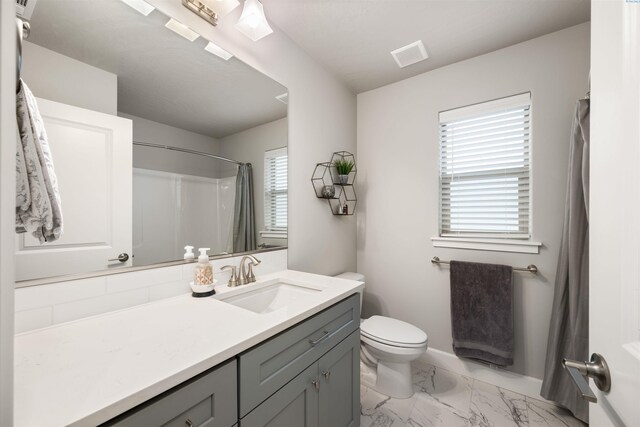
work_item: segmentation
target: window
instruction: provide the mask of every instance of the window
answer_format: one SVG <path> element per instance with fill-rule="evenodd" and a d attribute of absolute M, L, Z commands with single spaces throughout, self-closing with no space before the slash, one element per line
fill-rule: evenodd
<path fill-rule="evenodd" d="M 288 188 L 287 177 L 287 147 L 278 149 L 265 151 L 264 164 L 264 223 L 265 231 L 261 233 L 263 237 L 278 238 L 287 238 L 287 211 L 288 199 L 287 192 Z"/>
<path fill-rule="evenodd" d="M 530 92 L 440 113 L 440 237 L 516 238 L 523 239 L 530 237 L 530 117 L 531 102 Z"/>

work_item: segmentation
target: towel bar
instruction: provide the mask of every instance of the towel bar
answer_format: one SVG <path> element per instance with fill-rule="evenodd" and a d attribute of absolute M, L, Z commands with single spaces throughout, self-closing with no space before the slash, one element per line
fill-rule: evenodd
<path fill-rule="evenodd" d="M 526 267 L 512 267 L 513 270 L 516 271 L 531 272 L 529 273 L 537 274 L 538 270 L 537 266 L 533 264 L 531 264 Z M 450 264 L 450 262 L 448 261 L 443 261 L 438 258 L 440 257 L 434 256 L 431 260 L 432 264 Z"/>

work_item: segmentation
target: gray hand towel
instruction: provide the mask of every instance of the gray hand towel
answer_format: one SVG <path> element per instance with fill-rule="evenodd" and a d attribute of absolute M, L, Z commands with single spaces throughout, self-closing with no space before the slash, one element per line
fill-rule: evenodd
<path fill-rule="evenodd" d="M 513 365 L 513 317 L 512 294 L 512 270 L 510 266 L 451 261 L 450 266 L 451 304 L 453 350 L 457 356 L 476 359 L 500 366 Z"/>

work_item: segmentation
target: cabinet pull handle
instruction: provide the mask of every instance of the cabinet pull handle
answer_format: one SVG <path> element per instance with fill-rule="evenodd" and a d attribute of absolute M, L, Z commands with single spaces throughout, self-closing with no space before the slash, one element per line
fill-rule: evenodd
<path fill-rule="evenodd" d="M 318 344 L 327 338 L 328 338 L 329 334 L 329 331 L 325 331 L 327 330 L 323 331 L 323 335 L 321 337 L 314 341 L 315 340 L 309 340 L 309 343 L 312 345 L 310 346 L 314 346 Z"/>
<path fill-rule="evenodd" d="M 193 422 L 189 419 L 187 418 L 185 422 L 185 424 L 189 427 L 193 427 Z"/>
<path fill-rule="evenodd" d="M 322 374 L 326 380 L 329 380 L 330 376 L 330 371 L 323 371 Z"/>
<path fill-rule="evenodd" d="M 313 384 L 317 392 L 319 390 L 320 386 L 320 384 L 318 380 L 312 380 L 312 384 Z"/>

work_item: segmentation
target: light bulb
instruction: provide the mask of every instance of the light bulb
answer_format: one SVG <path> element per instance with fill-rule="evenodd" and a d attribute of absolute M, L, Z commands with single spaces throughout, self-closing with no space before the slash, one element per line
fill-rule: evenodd
<path fill-rule="evenodd" d="M 256 41 L 273 32 L 273 31 L 269 25 L 264 14 L 263 5 L 257 0 L 245 0 L 243 11 L 235 27 L 241 32 L 252 40 Z"/>

